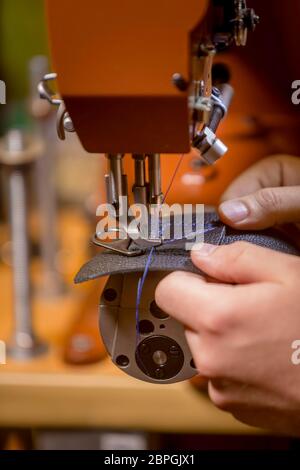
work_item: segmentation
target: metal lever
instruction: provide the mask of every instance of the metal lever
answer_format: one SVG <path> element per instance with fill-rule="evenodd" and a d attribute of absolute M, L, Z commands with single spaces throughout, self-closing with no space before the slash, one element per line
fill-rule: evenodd
<path fill-rule="evenodd" d="M 200 151 L 202 157 L 206 162 L 207 164 L 212 165 L 227 152 L 227 148 L 221 140 L 216 137 L 216 132 L 222 120 L 226 115 L 232 100 L 234 92 L 233 88 L 228 84 L 224 84 L 217 88 L 213 88 L 211 99 L 213 106 L 209 122 L 195 137 L 193 141 L 192 146 Z"/>
<path fill-rule="evenodd" d="M 101 237 L 102 233 L 97 233 L 93 236 L 92 240 L 95 245 L 108 250 L 130 257 L 139 256 L 145 253 L 147 249 L 159 246 L 163 243 L 161 239 L 145 239 L 140 236 L 141 232 L 137 229 L 133 231 L 125 229 L 120 227 L 112 231 L 114 233 L 121 233 L 122 231 L 126 234 L 126 238 L 120 239 L 110 242 L 106 242 L 102 241 Z M 109 235 L 110 231 L 106 231 L 104 235 Z"/>
<path fill-rule="evenodd" d="M 42 80 L 38 85 L 38 90 L 40 98 L 46 100 L 52 105 L 58 106 L 62 103 L 62 99 L 54 92 L 52 90 L 49 86 L 49 82 L 51 82 L 57 79 L 57 74 L 55 73 L 49 73 L 44 76 Z"/>
<path fill-rule="evenodd" d="M 59 96 L 59 95 L 52 90 L 48 83 L 57 79 L 57 73 L 50 73 L 45 75 L 41 82 L 38 85 L 38 90 L 40 98 L 48 101 L 52 105 L 59 107 L 57 115 L 57 132 L 58 136 L 61 140 L 65 140 L 65 131 L 70 132 L 75 132 L 74 126 L 69 114 L 66 109 L 63 100 Z"/>
<path fill-rule="evenodd" d="M 65 107 L 65 105 L 63 101 L 62 101 L 59 106 L 57 114 L 57 122 L 56 120 L 57 133 L 60 140 L 65 140 L 65 131 L 72 133 L 75 132 L 75 129 L 72 121 Z"/>

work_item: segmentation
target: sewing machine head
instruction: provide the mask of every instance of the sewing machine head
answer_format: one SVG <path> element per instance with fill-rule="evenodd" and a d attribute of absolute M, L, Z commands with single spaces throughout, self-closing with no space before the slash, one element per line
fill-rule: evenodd
<path fill-rule="evenodd" d="M 216 136 L 219 124 L 226 114 L 234 92 L 218 68 L 213 69 L 214 59 L 217 53 L 233 44 L 246 45 L 247 31 L 255 29 L 258 19 L 253 10 L 248 8 L 245 0 L 162 0 L 154 0 L 146 4 L 137 0 L 117 0 L 113 2 L 98 0 L 88 0 L 74 4 L 72 0 L 46 0 L 53 65 L 57 74 L 48 74 L 39 86 L 41 96 L 59 107 L 57 119 L 58 134 L 64 140 L 66 131 L 76 131 L 83 146 L 89 153 L 106 153 L 109 169 L 106 179 L 108 201 L 116 208 L 119 217 L 122 212 L 120 197 L 128 197 L 127 181 L 123 166 L 123 154 L 132 154 L 135 168 L 135 181 L 132 188 L 134 202 L 145 204 L 161 204 L 163 197 L 160 179 L 160 154 L 188 153 L 193 146 L 206 164 L 212 164 L 226 152 L 227 148 Z M 101 301 L 101 330 L 109 352 L 117 365 L 132 375 L 156 383 L 168 383 L 185 379 L 197 373 L 184 337 L 183 328 L 165 315 L 153 303 L 155 286 L 161 277 L 154 274 L 149 277 L 141 303 L 143 315 L 139 328 L 145 327 L 143 338 L 136 343 L 135 330 L 136 315 L 134 302 L 140 274 L 111 277 Z M 57 78 L 59 96 L 52 92 L 48 82 Z M 95 234 L 95 243 L 108 248 Z M 123 249 L 123 256 L 130 255 L 130 250 Z"/>

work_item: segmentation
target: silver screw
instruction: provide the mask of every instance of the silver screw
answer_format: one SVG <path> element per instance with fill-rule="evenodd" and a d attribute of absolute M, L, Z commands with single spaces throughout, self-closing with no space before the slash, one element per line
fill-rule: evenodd
<path fill-rule="evenodd" d="M 13 283 L 14 295 L 14 330 L 10 344 L 8 347 L 8 354 L 18 359 L 27 359 L 41 354 L 47 350 L 46 345 L 38 341 L 34 334 L 32 322 L 30 273 L 29 268 L 30 262 L 28 228 L 27 179 L 28 171 L 38 154 L 39 146 L 34 142 L 27 141 L 25 134 L 18 130 L 12 130 L 6 136 L 0 148 L 0 161 L 5 164 L 7 170 L 8 180 L 9 206 L 9 212 L 11 229 L 12 247 Z"/>

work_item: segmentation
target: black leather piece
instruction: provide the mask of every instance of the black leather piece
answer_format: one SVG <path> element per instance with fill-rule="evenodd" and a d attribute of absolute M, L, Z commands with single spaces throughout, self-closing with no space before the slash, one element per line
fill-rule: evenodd
<path fill-rule="evenodd" d="M 244 241 L 281 252 L 294 255 L 300 255 L 299 251 L 288 241 L 284 237 L 281 233 L 273 229 L 258 232 L 248 231 L 236 231 L 222 224 L 215 213 L 205 214 L 205 227 L 207 231 L 204 236 L 205 243 L 220 245 L 231 244 L 237 241 Z M 129 257 L 112 252 L 108 250 L 104 250 L 83 266 L 75 278 L 75 283 L 81 283 L 90 280 L 109 275 L 118 274 L 123 274 L 131 272 L 143 272 L 149 255 L 149 249 L 147 249 L 144 254 L 134 257 Z M 201 274 L 201 273 L 192 263 L 190 257 L 190 252 L 184 249 L 187 238 L 181 238 L 172 242 L 168 241 L 156 248 L 150 266 L 150 271 L 173 271 L 178 270 Z M 132 250 L 136 249 L 134 242 L 131 247 Z M 193 226 L 191 226 L 189 233 L 193 232 Z"/>

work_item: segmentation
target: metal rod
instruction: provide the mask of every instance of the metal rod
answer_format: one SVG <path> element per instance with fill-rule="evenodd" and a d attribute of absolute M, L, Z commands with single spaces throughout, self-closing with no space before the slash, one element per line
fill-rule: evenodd
<path fill-rule="evenodd" d="M 8 177 L 9 209 L 9 215 L 11 228 L 12 250 L 13 280 L 14 302 L 14 329 L 10 345 L 8 347 L 8 354 L 18 359 L 27 359 L 42 353 L 47 349 L 45 345 L 37 340 L 33 331 L 31 303 L 30 258 L 28 227 L 28 177 L 33 161 L 30 154 L 30 150 L 26 148 L 24 136 L 20 131 L 15 130 L 8 133 L 6 140 L 5 157 L 2 164 L 5 160 Z M 14 163 L 9 164 L 8 159 L 10 153 Z M 25 158 L 24 162 L 21 158 Z"/>
<path fill-rule="evenodd" d="M 41 241 L 40 239 L 42 264 L 43 268 L 43 283 L 40 291 L 42 296 L 47 297 L 55 297 L 60 296 L 66 292 L 66 286 L 61 275 L 58 271 L 55 263 L 56 261 L 58 249 L 57 222 L 57 200 L 54 179 L 55 166 L 57 162 L 56 155 L 57 146 L 54 144 L 55 140 L 55 113 L 53 113 L 51 105 L 46 100 L 41 100 L 38 94 L 38 85 L 41 79 L 47 72 L 49 65 L 47 57 L 42 55 L 32 57 L 29 63 L 30 105 L 31 114 L 35 121 L 37 134 L 42 138 L 46 145 L 42 154 L 36 163 L 36 181 L 39 210 L 40 230 Z"/>
<path fill-rule="evenodd" d="M 21 335 L 26 336 L 29 341 L 32 335 L 31 308 L 30 309 L 31 292 L 29 266 L 29 253 L 28 230 L 28 226 L 27 222 L 28 218 L 26 181 L 26 176 L 23 171 L 15 170 L 10 172 L 8 180 L 10 207 L 10 215 L 12 246 L 12 261 L 14 273 L 13 279 L 15 299 L 15 324 L 16 336 Z"/>
<path fill-rule="evenodd" d="M 117 208 L 119 207 L 119 199 L 123 194 L 123 177 L 122 179 L 123 171 L 123 167 L 122 163 L 123 155 L 121 154 L 109 154 L 107 157 L 109 161 L 109 173 L 111 188 L 111 193 L 113 201 Z"/>
<path fill-rule="evenodd" d="M 135 203 L 147 205 L 147 192 L 148 186 L 146 182 L 145 161 L 145 155 L 141 154 L 134 154 L 133 157 L 134 161 L 135 173 L 135 181 L 133 187 L 133 191 Z"/>
<path fill-rule="evenodd" d="M 152 154 L 148 155 L 149 163 L 149 173 L 150 193 L 150 203 L 160 204 L 162 198 L 161 181 L 160 154 Z"/>
<path fill-rule="evenodd" d="M 136 154 L 137 155 L 133 155 L 133 157 L 135 164 L 135 186 L 143 187 L 146 183 L 145 174 L 145 156 Z"/>

